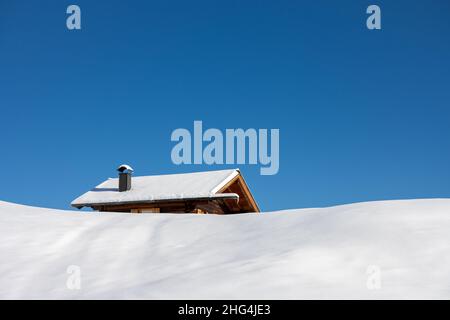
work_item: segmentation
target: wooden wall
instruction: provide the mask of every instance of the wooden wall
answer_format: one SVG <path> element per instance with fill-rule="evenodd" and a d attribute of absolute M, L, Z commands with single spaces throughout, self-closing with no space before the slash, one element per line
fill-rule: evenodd
<path fill-rule="evenodd" d="M 208 201 L 184 201 L 164 202 L 160 202 L 153 204 L 145 204 L 111 205 L 93 207 L 94 210 L 109 212 L 119 212 L 142 213 L 202 213 L 223 214 L 227 213 L 228 209 L 225 204 L 220 203 L 220 201 Z"/>

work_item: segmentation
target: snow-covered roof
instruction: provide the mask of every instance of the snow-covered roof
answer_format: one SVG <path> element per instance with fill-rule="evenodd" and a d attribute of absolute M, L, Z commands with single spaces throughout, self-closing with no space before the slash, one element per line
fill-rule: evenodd
<path fill-rule="evenodd" d="M 218 193 L 226 184 L 240 174 L 238 169 L 227 170 L 211 171 L 191 173 L 132 177 L 131 190 L 123 192 L 119 192 L 118 187 L 118 178 L 110 178 L 91 190 L 74 200 L 71 205 L 75 207 L 79 207 L 95 205 L 110 204 L 159 201 L 164 200 L 190 199 L 203 198 L 223 198 L 238 197 L 238 194 L 222 194 Z"/>

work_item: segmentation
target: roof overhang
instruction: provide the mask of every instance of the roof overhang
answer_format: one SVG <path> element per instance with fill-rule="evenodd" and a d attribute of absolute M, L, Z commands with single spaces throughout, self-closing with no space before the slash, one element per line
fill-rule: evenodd
<path fill-rule="evenodd" d="M 189 197 L 185 197 L 161 199 L 152 200 L 136 201 L 121 201 L 109 202 L 87 203 L 72 203 L 71 206 L 75 208 L 80 209 L 84 207 L 112 206 L 117 205 L 122 205 L 145 204 L 153 204 L 165 202 L 175 202 L 198 201 L 225 200 L 234 200 L 239 201 L 239 195 L 234 193 L 217 193 L 219 194 L 208 195 L 210 196 Z"/>

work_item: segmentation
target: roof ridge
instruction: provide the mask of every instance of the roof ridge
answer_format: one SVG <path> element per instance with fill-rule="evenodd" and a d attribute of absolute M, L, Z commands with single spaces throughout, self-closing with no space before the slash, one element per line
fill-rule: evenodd
<path fill-rule="evenodd" d="M 163 174 L 143 175 L 133 175 L 133 179 L 137 178 L 146 177 L 156 177 L 165 176 L 184 175 L 195 174 L 210 173 L 223 172 L 228 171 L 233 172 L 231 171 L 236 171 L 240 172 L 240 169 L 236 168 L 234 169 L 224 169 L 218 170 L 198 171 L 192 172 L 172 173 Z M 111 179 L 118 179 L 117 177 L 115 178 L 108 178 Z"/>

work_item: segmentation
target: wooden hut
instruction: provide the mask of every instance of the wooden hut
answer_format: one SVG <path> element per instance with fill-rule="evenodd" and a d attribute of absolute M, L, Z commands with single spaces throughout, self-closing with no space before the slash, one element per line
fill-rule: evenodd
<path fill-rule="evenodd" d="M 98 211 L 141 213 L 167 213 L 230 214 L 252 212 L 261 212 L 241 173 L 238 169 L 177 174 L 145 176 L 132 176 L 133 171 L 129 166 L 123 165 L 118 168 L 119 178 L 111 178 L 74 200 L 71 204 L 75 208 L 89 207 Z"/>

